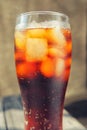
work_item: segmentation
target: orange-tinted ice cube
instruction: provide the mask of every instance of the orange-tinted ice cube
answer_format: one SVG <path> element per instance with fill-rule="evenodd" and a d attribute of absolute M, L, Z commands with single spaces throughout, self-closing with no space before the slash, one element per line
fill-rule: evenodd
<path fill-rule="evenodd" d="M 39 28 L 35 29 L 28 29 L 27 32 L 27 38 L 45 38 L 46 33 L 45 29 Z"/>
<path fill-rule="evenodd" d="M 65 58 L 66 56 L 66 52 L 63 48 L 62 51 L 60 48 L 54 47 L 49 47 L 48 50 L 48 56 L 52 57 L 56 57 L 54 58 L 58 57 L 61 58 Z"/>
<path fill-rule="evenodd" d="M 28 62 L 24 62 L 19 64 L 16 66 L 16 68 L 18 77 L 23 78 L 31 78 L 35 76 L 36 72 L 36 67 L 34 63 L 30 62 L 26 63 Z"/>
<path fill-rule="evenodd" d="M 51 47 L 49 47 L 48 50 L 48 56 L 53 57 L 57 57 L 58 56 L 58 52 L 57 48 Z"/>
<path fill-rule="evenodd" d="M 62 75 L 65 69 L 65 63 L 64 59 L 60 58 L 59 57 L 56 63 L 56 65 L 55 72 L 57 77 L 63 76 Z"/>
<path fill-rule="evenodd" d="M 55 66 L 52 59 L 48 58 L 46 58 L 41 64 L 40 69 L 41 73 L 45 76 L 48 77 L 52 77 L 54 74 L 54 67 L 55 69 L 54 65 Z"/>
<path fill-rule="evenodd" d="M 24 34 L 22 32 L 16 31 L 15 36 L 15 45 L 17 49 L 24 50 L 25 48 L 26 38 Z"/>
<path fill-rule="evenodd" d="M 66 45 L 66 41 L 64 36 L 62 32 L 59 28 L 55 28 L 51 29 L 47 29 L 47 35 L 46 36 L 48 40 L 49 44 L 57 45 L 59 48 L 64 48 Z"/>
<path fill-rule="evenodd" d="M 43 59 L 47 54 L 48 50 L 47 46 L 48 48 L 47 44 L 47 40 L 45 39 L 43 39 L 39 38 L 41 39 L 37 38 L 28 38 L 26 45 L 26 60 L 29 61 L 34 61 L 43 60 Z"/>

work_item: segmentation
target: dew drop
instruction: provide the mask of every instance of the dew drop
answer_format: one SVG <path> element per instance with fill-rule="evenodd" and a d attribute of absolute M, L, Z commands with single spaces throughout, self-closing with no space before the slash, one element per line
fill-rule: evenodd
<path fill-rule="evenodd" d="M 26 119 L 25 124 L 26 125 L 28 125 L 28 121 Z"/>
<path fill-rule="evenodd" d="M 30 130 L 35 130 L 35 129 L 34 125 L 33 127 L 30 127 Z"/>
<path fill-rule="evenodd" d="M 44 109 L 45 112 L 49 110 L 45 109 Z"/>
<path fill-rule="evenodd" d="M 30 109 L 28 114 L 31 115 L 31 109 Z"/>
<path fill-rule="evenodd" d="M 47 130 L 49 130 L 53 127 L 52 126 L 50 123 L 47 128 Z"/>
<path fill-rule="evenodd" d="M 26 111 L 23 113 L 26 115 L 28 115 L 28 112 Z"/>

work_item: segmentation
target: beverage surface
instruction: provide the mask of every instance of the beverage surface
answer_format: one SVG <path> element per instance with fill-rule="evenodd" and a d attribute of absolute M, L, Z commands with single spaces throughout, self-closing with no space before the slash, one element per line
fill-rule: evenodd
<path fill-rule="evenodd" d="M 25 120 L 25 130 L 62 130 L 61 126 L 62 122 L 61 116 L 62 114 L 64 99 L 66 87 L 70 72 L 71 60 L 71 52 L 72 48 L 71 41 L 71 33 L 69 29 L 61 28 L 62 29 L 55 27 L 57 28 L 29 28 L 20 30 L 16 29 L 15 36 L 15 52 L 16 70 L 20 87 L 22 98 L 24 110 Z"/>

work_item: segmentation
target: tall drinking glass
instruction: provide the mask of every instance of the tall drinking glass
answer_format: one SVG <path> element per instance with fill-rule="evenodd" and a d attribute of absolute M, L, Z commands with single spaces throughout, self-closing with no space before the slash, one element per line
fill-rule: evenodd
<path fill-rule="evenodd" d="M 71 60 L 72 43 L 71 38 L 71 32 L 70 28 L 69 19 L 65 14 L 55 12 L 47 11 L 35 11 L 33 12 L 29 12 L 21 14 L 17 17 L 16 25 L 15 30 L 15 53 L 16 71 L 20 89 L 22 99 L 24 114 L 24 118 L 25 130 L 62 130 L 62 120 L 64 101 L 67 84 L 70 72 Z"/>

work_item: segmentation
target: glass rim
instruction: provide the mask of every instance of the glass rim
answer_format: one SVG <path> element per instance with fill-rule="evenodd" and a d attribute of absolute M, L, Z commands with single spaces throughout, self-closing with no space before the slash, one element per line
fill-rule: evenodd
<path fill-rule="evenodd" d="M 69 18 L 68 15 L 65 14 L 60 12 L 52 11 L 32 11 L 28 12 L 21 13 L 16 17 L 26 16 L 38 14 L 37 15 L 39 14 L 44 15 L 46 15 L 44 14 L 57 16 L 64 17 L 68 22 Z"/>

